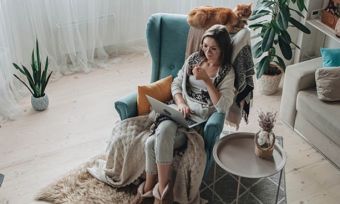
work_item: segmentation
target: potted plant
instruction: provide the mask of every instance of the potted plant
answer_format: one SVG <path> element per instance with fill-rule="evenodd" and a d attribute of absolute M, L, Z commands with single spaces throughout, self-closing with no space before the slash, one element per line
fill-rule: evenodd
<path fill-rule="evenodd" d="M 255 23 L 249 26 L 253 30 L 261 29 L 258 35 L 261 39 L 260 41 L 255 44 L 252 48 L 255 58 L 259 59 L 259 62 L 255 65 L 256 71 L 256 75 L 260 83 L 260 91 L 264 94 L 270 95 L 276 92 L 281 78 L 282 73 L 286 67 L 284 60 L 278 55 L 277 48 L 279 47 L 284 58 L 288 60 L 292 59 L 293 54 L 292 49 L 292 45 L 299 49 L 301 48 L 292 41 L 289 31 L 287 31 L 288 27 L 295 27 L 305 33 L 310 34 L 310 30 L 298 21 L 292 14 L 292 12 L 303 18 L 302 10 L 307 10 L 305 5 L 304 0 L 259 0 L 252 14 L 249 19 Z M 269 86 L 266 86 L 266 82 L 269 82 Z M 298 10 L 294 9 L 297 5 Z"/>
<path fill-rule="evenodd" d="M 25 82 L 15 74 L 14 75 L 18 80 L 24 84 L 31 93 L 31 102 L 32 106 L 35 110 L 40 111 L 45 110 L 48 106 L 49 102 L 47 94 L 45 94 L 45 89 L 52 73 L 52 70 L 48 75 L 48 57 L 46 57 L 44 69 L 42 69 L 42 65 L 40 60 L 39 47 L 38 40 L 36 40 L 36 53 L 33 48 L 31 59 L 32 60 L 31 65 L 31 69 L 32 75 L 29 71 L 23 64 L 21 69 L 16 63 L 13 63 L 14 67 L 22 73 L 27 78 L 28 84 Z"/>
<path fill-rule="evenodd" d="M 261 128 L 261 130 L 255 134 L 255 154 L 260 157 L 263 158 L 267 158 L 271 157 L 273 152 L 275 141 L 275 135 L 272 130 L 274 126 L 276 119 L 276 113 L 268 112 L 263 112 L 261 111 L 258 116 L 259 117 L 258 121 Z"/>

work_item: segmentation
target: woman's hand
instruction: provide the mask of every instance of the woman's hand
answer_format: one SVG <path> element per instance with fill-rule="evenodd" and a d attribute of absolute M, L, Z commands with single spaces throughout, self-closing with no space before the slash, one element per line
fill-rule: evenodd
<path fill-rule="evenodd" d="M 199 66 L 195 66 L 193 70 L 193 74 L 196 78 L 198 80 L 203 80 L 207 88 L 210 98 L 214 105 L 216 105 L 218 102 L 221 96 L 221 93 L 218 91 L 213 82 L 208 75 L 205 69 L 204 69 Z"/>
<path fill-rule="evenodd" d="M 188 117 L 191 112 L 190 108 L 189 107 L 186 103 L 182 95 L 182 93 L 178 93 L 174 95 L 174 99 L 176 104 L 177 104 L 178 110 L 179 111 L 182 113 L 185 118 Z"/>
<path fill-rule="evenodd" d="M 204 82 L 208 82 L 210 80 L 211 82 L 211 80 L 208 75 L 205 69 L 204 69 L 199 66 L 195 66 L 193 69 L 193 71 L 192 71 L 194 76 L 195 76 L 197 80 L 203 80 Z"/>
<path fill-rule="evenodd" d="M 185 118 L 188 117 L 191 112 L 191 111 L 187 104 L 183 103 L 180 103 L 176 106 L 178 106 L 178 110 L 182 113 Z"/>

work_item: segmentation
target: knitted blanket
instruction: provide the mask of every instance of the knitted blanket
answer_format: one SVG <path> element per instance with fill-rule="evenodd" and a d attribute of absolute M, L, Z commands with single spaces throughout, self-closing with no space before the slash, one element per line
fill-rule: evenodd
<path fill-rule="evenodd" d="M 150 116 L 138 116 L 136 117 L 127 119 L 123 121 L 117 122 L 114 126 L 112 133 L 112 138 L 108 147 L 108 151 L 107 160 L 97 160 L 95 166 L 88 168 L 88 172 L 97 179 L 110 185 L 113 187 L 123 187 L 132 183 L 138 179 L 143 173 L 145 169 L 145 160 L 144 145 L 146 140 L 151 134 L 150 128 L 153 122 Z M 204 147 L 203 137 L 196 132 L 192 131 L 189 132 L 183 129 L 180 130 L 187 134 L 187 146 L 184 152 L 176 154 L 173 165 L 177 172 L 174 188 L 174 201 L 180 203 L 201 203 L 204 201 L 200 199 L 199 188 L 202 180 L 206 162 L 206 157 Z"/>

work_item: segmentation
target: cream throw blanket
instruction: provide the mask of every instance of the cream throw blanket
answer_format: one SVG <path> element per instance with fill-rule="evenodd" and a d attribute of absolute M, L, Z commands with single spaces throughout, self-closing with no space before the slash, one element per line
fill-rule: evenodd
<path fill-rule="evenodd" d="M 107 160 L 97 160 L 95 166 L 87 169 L 89 173 L 99 180 L 108 184 L 114 187 L 122 187 L 130 184 L 137 180 L 143 173 L 145 169 L 145 160 L 144 145 L 151 132 L 150 128 L 153 122 L 150 116 L 139 116 L 127 119 L 123 121 L 117 122 L 114 126 L 112 134 L 112 138 L 108 147 L 108 153 Z M 176 154 L 173 164 L 177 172 L 174 189 L 174 201 L 180 203 L 203 203 L 203 199 L 200 199 L 199 188 L 203 177 L 206 161 L 206 156 L 204 148 L 204 142 L 202 136 L 193 131 L 189 132 L 183 130 L 187 136 L 187 148 L 181 155 Z"/>

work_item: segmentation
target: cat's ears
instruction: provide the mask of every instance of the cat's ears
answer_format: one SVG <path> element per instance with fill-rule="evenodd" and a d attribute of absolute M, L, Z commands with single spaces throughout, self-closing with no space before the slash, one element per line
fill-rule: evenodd
<path fill-rule="evenodd" d="M 238 9 L 243 6 L 246 5 L 246 6 L 251 8 L 253 3 L 251 2 L 247 4 L 237 4 L 237 7 Z"/>
<path fill-rule="evenodd" d="M 247 4 L 244 4 L 248 6 L 248 7 L 252 7 L 252 4 L 254 3 L 251 2 Z"/>

